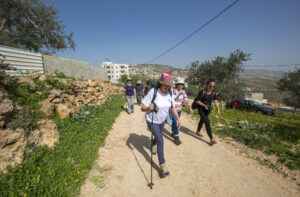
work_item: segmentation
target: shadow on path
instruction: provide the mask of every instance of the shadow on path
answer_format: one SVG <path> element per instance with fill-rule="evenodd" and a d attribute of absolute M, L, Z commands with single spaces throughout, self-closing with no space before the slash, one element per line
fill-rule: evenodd
<path fill-rule="evenodd" d="M 183 126 L 181 126 L 180 130 L 181 132 L 191 136 L 201 141 L 206 143 L 210 146 L 211 146 L 210 142 L 208 142 L 195 134 L 196 133 L 187 128 Z"/>
<path fill-rule="evenodd" d="M 174 142 L 174 140 L 172 136 L 170 135 L 173 133 L 169 133 L 165 128 L 163 132 L 163 137 L 171 141 L 172 142 Z"/>
<path fill-rule="evenodd" d="M 142 154 L 149 163 L 149 165 L 151 165 L 151 161 L 150 142 L 151 141 L 150 138 L 144 135 L 139 135 L 132 133 L 131 133 L 126 143 L 126 145 L 130 148 L 135 159 L 141 170 L 148 184 L 149 184 L 149 182 L 142 167 L 139 162 L 137 157 L 133 150 L 134 150 L 134 148 L 140 152 L 140 154 Z M 158 165 L 153 161 L 153 167 L 159 174 L 160 169 Z M 153 155 L 153 159 L 155 156 L 158 157 L 156 155 Z M 147 149 L 150 152 L 146 152 Z"/>
<path fill-rule="evenodd" d="M 127 113 L 128 113 L 127 104 L 125 108 L 125 104 L 124 106 L 122 105 L 121 104 L 120 108 Z"/>

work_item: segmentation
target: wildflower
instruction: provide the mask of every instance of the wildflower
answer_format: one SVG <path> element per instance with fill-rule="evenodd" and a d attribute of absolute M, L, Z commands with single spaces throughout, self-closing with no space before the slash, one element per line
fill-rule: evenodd
<path fill-rule="evenodd" d="M 40 175 L 38 175 L 37 178 L 37 183 L 39 183 L 40 179 Z"/>

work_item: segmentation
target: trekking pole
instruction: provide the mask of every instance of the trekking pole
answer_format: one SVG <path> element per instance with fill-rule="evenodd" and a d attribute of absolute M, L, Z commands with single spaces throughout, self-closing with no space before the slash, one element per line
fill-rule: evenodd
<path fill-rule="evenodd" d="M 153 154 L 152 150 L 153 142 L 153 131 L 152 133 L 153 129 L 153 110 L 152 113 L 152 119 L 151 134 L 151 144 L 150 148 L 151 156 L 151 180 L 149 184 L 148 185 L 152 190 L 153 184 L 154 186 L 152 173 L 153 169 Z"/>

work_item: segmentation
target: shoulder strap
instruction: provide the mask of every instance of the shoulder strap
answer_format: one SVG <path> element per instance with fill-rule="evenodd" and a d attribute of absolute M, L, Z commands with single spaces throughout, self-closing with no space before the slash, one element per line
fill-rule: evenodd
<path fill-rule="evenodd" d="M 171 97 L 172 97 L 172 92 L 170 88 L 168 91 Z"/>
<path fill-rule="evenodd" d="M 157 94 L 157 88 L 154 88 L 153 98 L 152 99 L 151 103 L 153 104 Z"/>
<path fill-rule="evenodd" d="M 156 88 L 154 88 L 154 89 L 153 97 L 151 102 L 153 105 L 155 98 L 156 98 L 158 89 Z M 172 97 L 172 93 L 170 89 L 168 90 L 170 91 L 168 91 L 171 97 Z M 173 107 L 173 103 L 171 100 L 171 107 Z"/>
<path fill-rule="evenodd" d="M 172 92 L 170 88 L 168 91 L 171 97 L 171 108 L 174 106 L 172 100 Z"/>
<path fill-rule="evenodd" d="M 183 91 L 179 93 L 179 95 L 173 100 L 177 100 L 179 97 L 183 92 Z"/>

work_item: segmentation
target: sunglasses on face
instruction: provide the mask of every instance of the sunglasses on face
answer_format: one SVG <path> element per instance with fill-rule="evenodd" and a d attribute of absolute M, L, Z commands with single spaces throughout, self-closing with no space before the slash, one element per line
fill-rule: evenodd
<path fill-rule="evenodd" d="M 214 88 L 216 86 L 209 86 L 210 88 Z"/>

